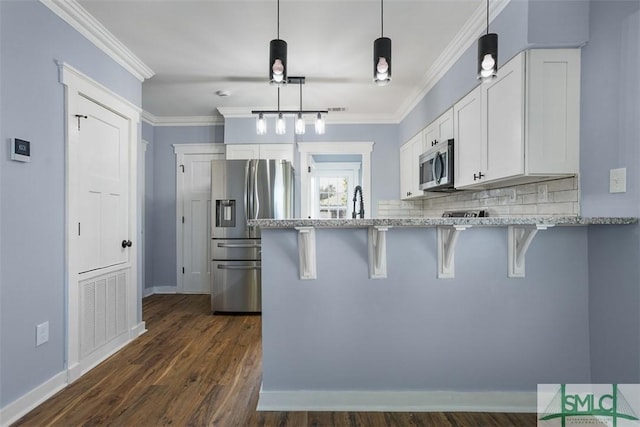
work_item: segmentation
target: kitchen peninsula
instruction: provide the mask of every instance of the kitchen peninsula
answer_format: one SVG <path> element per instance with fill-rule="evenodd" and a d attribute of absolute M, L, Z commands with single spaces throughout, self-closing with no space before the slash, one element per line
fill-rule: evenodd
<path fill-rule="evenodd" d="M 249 221 L 262 228 L 263 248 L 262 280 L 263 338 L 263 383 L 259 404 L 260 410 L 453 410 L 535 412 L 537 383 L 588 383 L 592 379 L 590 365 L 590 282 L 601 270 L 610 272 L 612 292 L 616 285 L 617 264 L 637 260 L 637 218 L 517 217 Z M 543 230 L 526 244 L 526 275 L 510 279 L 508 272 L 510 230 Z M 439 278 L 438 234 L 459 231 L 451 249 L 455 255 L 454 273 L 447 278 Z M 301 280 L 300 236 L 313 230 L 316 261 L 315 280 Z M 371 276 L 371 231 L 384 232 L 385 275 Z M 598 243 L 602 235 L 619 240 L 619 253 L 609 257 Z"/>

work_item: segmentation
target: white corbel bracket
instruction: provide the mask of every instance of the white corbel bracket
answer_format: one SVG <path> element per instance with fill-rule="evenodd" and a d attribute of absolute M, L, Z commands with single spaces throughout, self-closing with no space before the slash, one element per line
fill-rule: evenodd
<path fill-rule="evenodd" d="M 316 267 L 316 252 L 315 227 L 294 227 L 298 232 L 299 271 L 301 280 L 312 280 L 317 278 Z"/>
<path fill-rule="evenodd" d="M 387 277 L 386 242 L 386 233 L 390 227 L 382 226 L 374 226 L 368 228 L 368 244 L 369 266 L 369 277 L 374 279 Z"/>
<path fill-rule="evenodd" d="M 544 230 L 554 226 L 551 224 L 538 224 L 531 226 L 508 226 L 508 277 L 513 278 L 525 278 L 525 255 L 533 239 L 539 230 Z"/>
<path fill-rule="evenodd" d="M 456 243 L 460 232 L 472 227 L 469 225 L 455 225 L 451 226 L 437 227 L 438 264 L 437 278 L 452 278 L 455 276 L 454 253 Z"/>

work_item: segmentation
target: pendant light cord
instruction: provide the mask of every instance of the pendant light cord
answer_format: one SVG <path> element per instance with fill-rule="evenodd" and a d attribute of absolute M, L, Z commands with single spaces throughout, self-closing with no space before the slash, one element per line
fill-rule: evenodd
<path fill-rule="evenodd" d="M 381 0 L 381 37 L 383 37 L 383 27 L 384 23 L 383 18 L 383 0 Z"/>
<path fill-rule="evenodd" d="M 280 88 L 278 85 L 277 92 L 277 98 L 278 114 L 280 111 Z"/>
<path fill-rule="evenodd" d="M 487 0 L 487 4 L 486 21 L 487 19 L 486 33 L 489 34 L 489 0 Z"/>
<path fill-rule="evenodd" d="M 280 25 L 279 18 L 279 10 L 280 12 L 279 4 L 279 0 L 277 0 L 277 39 L 280 39 L 279 34 L 279 29 Z"/>
<path fill-rule="evenodd" d="M 302 112 L 302 83 L 301 79 L 299 84 L 300 92 L 300 112 Z"/>

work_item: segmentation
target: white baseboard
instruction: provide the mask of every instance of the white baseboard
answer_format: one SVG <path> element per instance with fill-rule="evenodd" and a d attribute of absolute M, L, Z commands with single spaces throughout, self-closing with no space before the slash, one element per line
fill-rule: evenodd
<path fill-rule="evenodd" d="M 64 388 L 67 384 L 67 372 L 64 371 L 59 373 L 11 403 L 0 409 L 0 427 L 4 427 L 8 426 L 29 412 L 56 393 Z"/>
<path fill-rule="evenodd" d="M 157 286 L 151 288 L 152 292 L 152 293 L 148 295 L 156 294 L 174 294 L 178 293 L 178 288 L 175 286 Z"/>
<path fill-rule="evenodd" d="M 134 339 L 142 335 L 147 332 L 146 325 L 145 321 L 141 321 L 140 323 L 131 328 L 131 338 Z"/>
<path fill-rule="evenodd" d="M 434 391 L 310 391 L 306 390 L 298 391 L 265 391 L 261 388 L 257 407 L 257 411 L 327 411 L 378 412 L 495 412 L 518 413 L 537 413 L 537 392 L 456 392 Z"/>
<path fill-rule="evenodd" d="M 179 290 L 177 286 L 155 286 L 157 287 L 144 288 L 143 293 L 143 298 L 156 294 L 201 294 L 210 295 L 210 293 L 197 291 L 193 292 L 187 291 L 183 291 Z"/>

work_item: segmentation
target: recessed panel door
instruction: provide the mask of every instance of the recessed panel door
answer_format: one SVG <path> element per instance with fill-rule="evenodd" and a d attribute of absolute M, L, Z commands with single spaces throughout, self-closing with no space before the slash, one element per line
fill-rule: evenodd
<path fill-rule="evenodd" d="M 77 232 L 79 248 L 79 272 L 85 272 L 128 262 L 130 253 L 129 216 L 129 145 L 127 120 L 115 113 L 85 98 L 80 98 L 79 106 L 86 118 L 81 118 L 79 126 L 79 164 L 81 168 L 81 176 L 78 189 L 79 219 Z"/>

